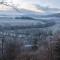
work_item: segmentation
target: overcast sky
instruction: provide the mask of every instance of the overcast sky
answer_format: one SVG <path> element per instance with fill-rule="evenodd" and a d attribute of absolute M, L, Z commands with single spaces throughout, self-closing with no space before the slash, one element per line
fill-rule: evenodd
<path fill-rule="evenodd" d="M 20 3 L 21 5 L 26 4 L 32 3 L 33 4 L 38 4 L 43 6 L 46 5 L 44 6 L 55 7 L 60 8 L 60 0 L 6 0 L 4 1 L 9 1 L 9 2 L 13 1 L 15 3 Z M 0 0 L 1 1 L 3 0 Z"/>
<path fill-rule="evenodd" d="M 42 8 L 43 9 L 47 9 L 47 7 L 50 8 L 50 7 L 55 8 L 60 8 L 60 0 L 3 0 L 4 1 L 13 2 L 14 5 L 15 3 L 17 7 L 26 9 L 34 11 L 38 12 L 36 11 L 38 11 L 41 12 L 39 11 L 43 12 Z M 0 0 L 1 2 L 2 0 Z"/>
<path fill-rule="evenodd" d="M 29 3 L 36 4 L 43 5 L 47 6 L 46 5 L 51 7 L 55 7 L 60 8 L 60 0 L 13 0 L 14 2 L 15 3 L 19 1 L 22 6 L 22 3 L 27 3 L 25 4 Z"/>

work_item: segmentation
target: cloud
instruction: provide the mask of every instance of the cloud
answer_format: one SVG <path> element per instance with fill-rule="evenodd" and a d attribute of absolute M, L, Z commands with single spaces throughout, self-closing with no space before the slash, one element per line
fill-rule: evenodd
<path fill-rule="evenodd" d="M 17 7 L 22 8 L 29 10 L 41 12 L 48 10 L 50 10 L 48 8 L 52 7 L 52 8 L 56 7 L 54 8 L 60 8 L 60 2 L 59 4 L 60 0 L 4 0 L 10 2 L 11 2 L 17 6 Z M 1 1 L 2 0 L 0 0 L 0 1 Z"/>
<path fill-rule="evenodd" d="M 48 0 L 48 2 L 51 6 L 52 7 L 60 8 L 60 0 Z"/>
<path fill-rule="evenodd" d="M 49 11 L 54 9 L 50 9 L 52 7 L 52 8 L 59 8 L 60 4 L 59 4 L 59 0 L 13 0 L 13 3 L 18 5 L 17 5 L 19 8 L 23 8 L 28 10 L 36 11 L 37 12 L 38 11 L 38 12 Z M 58 5 L 59 5 L 59 6 Z M 49 9 L 50 9 L 50 10 Z"/>
<path fill-rule="evenodd" d="M 37 12 L 44 12 L 42 9 L 38 9 L 36 5 L 29 3 L 31 4 L 26 3 L 28 4 L 24 4 L 20 5 L 20 8 L 23 9 L 29 10 Z"/>
<path fill-rule="evenodd" d="M 18 4 L 29 3 L 36 4 L 40 4 L 44 5 L 45 4 L 49 6 L 49 7 L 53 7 L 60 8 L 60 0 L 4 0 L 5 1 L 14 2 L 12 3 L 16 4 L 20 3 Z M 2 0 L 0 0 L 1 2 Z"/>

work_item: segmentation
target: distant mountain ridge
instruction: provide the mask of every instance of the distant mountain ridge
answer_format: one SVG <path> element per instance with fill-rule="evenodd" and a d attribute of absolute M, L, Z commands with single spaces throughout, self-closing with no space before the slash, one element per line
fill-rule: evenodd
<path fill-rule="evenodd" d="M 59 17 L 60 19 L 60 13 L 52 13 L 54 14 L 50 14 L 42 16 L 40 17 L 57 17 L 58 18 Z"/>

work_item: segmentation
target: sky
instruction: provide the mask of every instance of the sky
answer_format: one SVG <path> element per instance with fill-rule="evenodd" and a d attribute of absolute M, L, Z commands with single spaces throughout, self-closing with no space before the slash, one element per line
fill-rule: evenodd
<path fill-rule="evenodd" d="M 36 11 L 40 11 L 36 8 L 40 8 L 39 7 L 43 9 L 48 8 L 46 7 L 51 8 L 60 8 L 60 0 L 5 0 L 3 1 L 14 2 L 12 3 L 17 5 L 15 6 L 19 6 L 18 7 L 26 9 Z M 0 0 L 1 1 L 3 0 Z M 41 10 L 41 12 L 42 12 L 42 11 Z"/>
<path fill-rule="evenodd" d="M 11 2 L 11 1 L 15 4 L 19 3 L 19 4 L 23 5 L 24 4 L 38 4 L 43 6 L 46 5 L 44 6 L 55 7 L 60 8 L 60 0 L 5 0 L 3 1 L 7 1 Z M 1 2 L 2 0 L 0 0 Z"/>
<path fill-rule="evenodd" d="M 60 8 L 60 0 L 13 0 L 15 4 L 17 2 L 18 2 L 22 5 L 23 4 L 37 4 L 47 7 L 45 6 L 52 7 Z"/>

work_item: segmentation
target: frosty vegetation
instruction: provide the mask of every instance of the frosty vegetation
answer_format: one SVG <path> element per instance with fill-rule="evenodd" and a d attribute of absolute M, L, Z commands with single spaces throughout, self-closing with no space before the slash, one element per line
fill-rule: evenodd
<path fill-rule="evenodd" d="M 60 40 L 60 31 L 58 31 L 55 33 L 52 32 L 54 31 L 47 29 L 36 28 L 38 29 L 34 28 L 28 29 L 30 28 L 26 29 L 22 29 L 16 30 L 9 30 L 5 31 L 4 29 L 4 31 L 0 31 L 0 60 L 58 60 L 59 59 L 60 60 L 60 52 L 59 54 L 60 48 L 60 42 L 59 44 Z"/>

